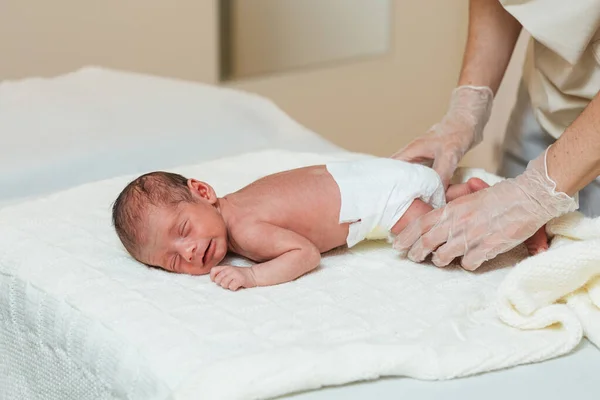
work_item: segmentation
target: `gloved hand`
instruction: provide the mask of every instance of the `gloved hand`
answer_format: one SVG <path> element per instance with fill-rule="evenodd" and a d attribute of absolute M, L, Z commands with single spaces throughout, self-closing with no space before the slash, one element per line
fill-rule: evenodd
<path fill-rule="evenodd" d="M 488 87 L 460 86 L 453 90 L 448 111 L 439 123 L 431 127 L 425 135 L 414 140 L 394 154 L 392 158 L 405 161 L 425 164 L 431 166 L 440 176 L 446 189 L 458 164 L 467 151 L 482 141 L 484 128 L 490 118 L 493 100 L 493 91 Z"/>
<path fill-rule="evenodd" d="M 556 185 L 547 174 L 546 159 L 547 151 L 529 163 L 525 172 L 516 178 L 502 181 L 493 186 L 450 202 L 443 208 L 434 210 L 409 224 L 394 240 L 394 248 L 400 251 L 408 250 L 408 256 L 412 261 L 420 262 L 433 252 L 433 263 L 438 266 L 447 266 L 454 258 L 462 256 L 462 267 L 468 270 L 476 270 L 483 262 L 515 247 L 526 240 L 551 219 L 577 209 L 577 201 L 566 194 L 555 190 Z"/>

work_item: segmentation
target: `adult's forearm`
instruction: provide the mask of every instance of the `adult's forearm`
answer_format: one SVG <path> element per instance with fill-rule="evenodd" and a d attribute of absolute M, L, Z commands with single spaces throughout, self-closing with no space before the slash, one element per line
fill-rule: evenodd
<path fill-rule="evenodd" d="M 501 6 L 498 0 L 470 0 L 469 11 L 469 22 L 468 35 L 459 82 L 460 85 L 488 86 L 496 93 L 504 75 L 512 54 L 521 29 L 521 24 Z"/>
<path fill-rule="evenodd" d="M 594 98 L 579 116 L 565 131 L 557 141 L 549 148 L 547 156 L 547 169 L 549 177 L 557 184 L 556 190 L 563 192 L 571 196 L 583 188 L 600 174 L 600 94 L 596 94 Z"/>

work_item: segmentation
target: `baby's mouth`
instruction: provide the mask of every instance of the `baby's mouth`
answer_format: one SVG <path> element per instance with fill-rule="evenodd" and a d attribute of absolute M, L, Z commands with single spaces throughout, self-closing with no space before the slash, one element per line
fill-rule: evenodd
<path fill-rule="evenodd" d="M 208 260 L 209 260 L 209 253 L 213 242 L 212 238 L 209 242 L 209 243 L 205 250 L 202 260 L 203 266 L 205 266 L 206 265 Z"/>

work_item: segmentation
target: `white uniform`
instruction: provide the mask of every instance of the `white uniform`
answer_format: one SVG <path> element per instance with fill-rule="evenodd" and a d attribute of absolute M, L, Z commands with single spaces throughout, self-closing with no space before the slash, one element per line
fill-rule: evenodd
<path fill-rule="evenodd" d="M 505 152 L 500 174 L 512 178 L 524 171 L 528 161 L 536 157 L 558 138 L 564 131 L 581 113 L 591 100 L 600 90 L 600 0 L 499 0 L 505 9 L 518 20 L 532 37 L 527 53 L 523 74 L 522 86 L 507 130 L 504 148 Z M 579 193 L 580 210 L 589 216 L 600 216 L 600 181 L 596 180 Z"/>
<path fill-rule="evenodd" d="M 445 205 L 445 192 L 439 176 L 433 169 L 417 164 L 386 158 L 375 158 L 357 161 L 326 163 L 326 168 L 338 185 L 341 197 L 339 223 L 351 223 L 347 240 L 348 247 L 352 247 L 359 242 L 366 239 L 382 239 L 391 238 L 389 231 L 404 214 L 415 199 L 420 199 L 436 208 Z"/>

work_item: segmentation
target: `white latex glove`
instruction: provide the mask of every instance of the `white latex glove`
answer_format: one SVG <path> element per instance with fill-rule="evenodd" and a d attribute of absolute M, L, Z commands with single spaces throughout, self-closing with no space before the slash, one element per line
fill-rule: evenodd
<path fill-rule="evenodd" d="M 431 127 L 425 135 L 414 140 L 394 154 L 392 158 L 410 162 L 425 164 L 432 167 L 440 176 L 446 189 L 459 163 L 467 151 L 482 141 L 484 128 L 490 118 L 493 100 L 493 92 L 489 87 L 459 86 L 453 90 L 448 111 L 439 123 Z"/>
<path fill-rule="evenodd" d="M 488 188 L 452 201 L 443 208 L 434 210 L 409 224 L 394 240 L 394 248 L 400 251 L 408 251 L 408 256 L 412 261 L 420 262 L 433 252 L 432 262 L 438 266 L 446 266 L 457 257 L 462 257 L 462 267 L 468 270 L 476 270 L 483 262 L 515 247 L 526 240 L 551 219 L 577 209 L 577 201 L 566 194 L 555 190 L 556 184 L 548 177 L 546 163 L 547 151 L 529 163 L 525 172 L 516 178 L 504 180 Z"/>

